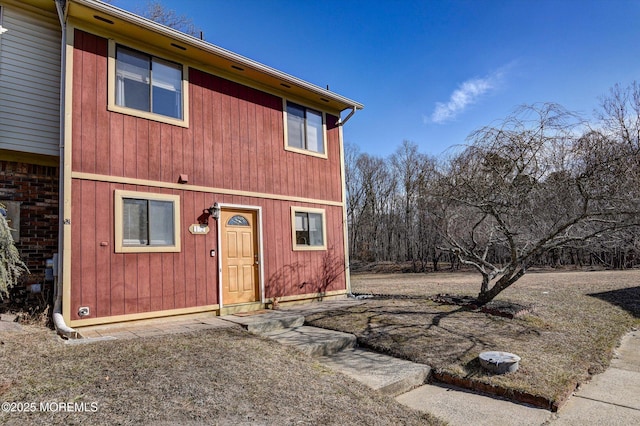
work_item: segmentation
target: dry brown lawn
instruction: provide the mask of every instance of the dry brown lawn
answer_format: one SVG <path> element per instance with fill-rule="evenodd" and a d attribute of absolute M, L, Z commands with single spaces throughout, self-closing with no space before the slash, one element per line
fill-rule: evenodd
<path fill-rule="evenodd" d="M 557 406 L 580 383 L 606 368 L 621 337 L 632 328 L 640 326 L 640 270 L 607 272 L 551 272 L 529 273 L 496 299 L 531 306 L 530 313 L 511 319 L 449 305 L 442 305 L 429 300 L 428 296 L 443 293 L 477 296 L 480 276 L 470 273 L 399 274 L 372 274 L 351 276 L 353 293 L 403 296 L 398 298 L 370 299 L 363 305 L 307 318 L 314 325 L 357 334 L 360 343 L 375 350 L 432 366 L 436 371 L 513 391 L 518 391 L 537 396 Z M 476 359 L 479 353 L 488 350 L 506 351 L 518 354 L 522 359 L 518 372 L 499 376 L 484 372 Z"/>
<path fill-rule="evenodd" d="M 0 424 L 24 425 L 29 424 L 148 424 L 277 425 L 358 424 L 362 425 L 441 424 L 438 420 L 410 409 L 344 376 L 327 369 L 309 357 L 271 341 L 257 337 L 237 328 L 208 330 L 169 336 L 98 342 L 80 345 L 64 345 L 50 330 L 29 326 L 22 332 L 0 333 L 0 402 L 35 403 L 39 406 L 40 402 L 87 404 L 88 412 L 72 413 L 61 411 L 58 404 L 56 412 L 0 412 Z"/>

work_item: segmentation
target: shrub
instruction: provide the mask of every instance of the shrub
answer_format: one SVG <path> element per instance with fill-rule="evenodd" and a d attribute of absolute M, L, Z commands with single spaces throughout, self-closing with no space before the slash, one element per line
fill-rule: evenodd
<path fill-rule="evenodd" d="M 23 272 L 28 272 L 28 268 L 21 259 L 11 234 L 11 229 L 6 218 L 6 211 L 3 205 L 0 203 L 0 300 L 9 295 L 8 290 L 17 283 L 19 278 Z"/>

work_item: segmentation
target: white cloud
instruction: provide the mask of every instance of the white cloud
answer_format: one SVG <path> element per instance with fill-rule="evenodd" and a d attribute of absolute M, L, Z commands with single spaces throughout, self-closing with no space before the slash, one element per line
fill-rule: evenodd
<path fill-rule="evenodd" d="M 483 78 L 473 78 L 462 83 L 451 95 L 449 101 L 445 103 L 437 102 L 434 110 L 430 117 L 430 121 L 439 124 L 446 122 L 453 119 L 462 112 L 470 105 L 476 102 L 481 96 L 490 91 L 496 89 L 502 79 L 504 74 L 504 70 L 498 70 Z"/>

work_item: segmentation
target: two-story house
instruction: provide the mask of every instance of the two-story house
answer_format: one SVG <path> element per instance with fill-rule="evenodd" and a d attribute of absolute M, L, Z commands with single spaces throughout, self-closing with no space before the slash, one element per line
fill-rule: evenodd
<path fill-rule="evenodd" d="M 58 68 L 51 62 L 49 71 L 38 68 L 40 54 L 34 54 L 35 64 L 18 59 L 18 65 L 39 73 L 31 97 L 40 108 L 40 78 L 60 88 L 60 109 L 41 125 L 46 131 L 46 152 L 39 152 L 35 139 L 3 136 L 18 121 L 1 114 L 0 159 L 3 165 L 31 164 L 44 174 L 59 172 L 60 240 L 59 292 L 64 322 L 71 327 L 211 311 L 220 314 L 261 309 L 276 298 L 281 302 L 345 296 L 349 291 L 342 126 L 362 104 L 201 40 L 96 0 L 29 0 L 21 2 L 1 0 L 3 33 L 0 37 L 0 53 L 4 67 L 5 37 L 24 31 L 8 18 L 46 20 L 53 32 L 46 36 L 48 54 L 58 45 Z M 41 113 L 28 104 L 23 122 L 26 130 L 36 129 L 32 120 Z M 0 92 L 2 102 L 18 102 L 19 94 Z M 23 219 L 19 232 L 27 236 L 30 224 Z"/>

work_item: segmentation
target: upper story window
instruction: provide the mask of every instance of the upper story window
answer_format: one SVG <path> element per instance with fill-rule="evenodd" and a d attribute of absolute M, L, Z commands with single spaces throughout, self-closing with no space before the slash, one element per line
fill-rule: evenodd
<path fill-rule="evenodd" d="M 110 47 L 109 84 L 109 106 L 111 110 L 163 122 L 180 125 L 186 127 L 188 122 L 186 109 L 187 101 L 187 93 L 186 66 L 117 44 L 111 40 Z"/>
<path fill-rule="evenodd" d="M 286 131 L 285 138 L 286 148 L 290 150 L 302 152 L 317 156 L 326 157 L 325 138 L 324 116 L 322 112 L 291 102 L 285 100 Z"/>
<path fill-rule="evenodd" d="M 130 49 L 117 45 L 116 58 L 116 104 L 122 106 L 163 115 L 182 120 L 182 66 L 168 61 L 164 60 Z"/>

